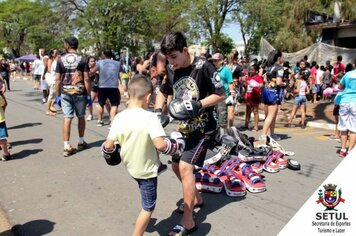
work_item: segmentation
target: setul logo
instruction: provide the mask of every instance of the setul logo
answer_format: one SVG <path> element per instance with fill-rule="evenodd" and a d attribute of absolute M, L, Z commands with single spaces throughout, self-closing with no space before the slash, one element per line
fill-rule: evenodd
<path fill-rule="evenodd" d="M 328 184 L 323 186 L 325 190 L 324 193 L 322 189 L 319 190 L 319 197 L 317 201 L 316 200 L 317 204 L 321 203 L 326 207 L 325 211 L 329 210 L 333 210 L 337 211 L 338 210 L 334 209 L 340 202 L 345 202 L 345 198 L 344 200 L 341 196 L 341 191 L 340 187 L 339 190 L 336 189 L 337 185 L 332 184 Z"/>

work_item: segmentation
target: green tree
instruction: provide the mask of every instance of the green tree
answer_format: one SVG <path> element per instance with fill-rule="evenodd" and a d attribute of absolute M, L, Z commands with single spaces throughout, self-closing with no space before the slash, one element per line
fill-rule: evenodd
<path fill-rule="evenodd" d="M 18 0 L 8 0 L 0 3 L 0 44 L 10 49 L 16 58 L 25 52 L 35 51 L 41 47 L 48 48 L 58 46 L 58 42 L 54 35 L 58 36 L 58 19 L 49 6 L 49 5 L 40 1 Z"/>
<path fill-rule="evenodd" d="M 206 37 L 212 46 L 214 51 L 222 47 L 223 38 L 221 31 L 225 23 L 230 21 L 230 13 L 236 10 L 238 5 L 239 0 L 196 0 L 191 2 L 191 12 L 190 10 L 191 18 L 191 27 L 199 29 L 197 33 L 198 37 Z"/>
<path fill-rule="evenodd" d="M 245 47 L 245 51 L 252 53 L 256 53 L 259 49 L 259 44 L 261 37 L 265 38 L 269 41 L 273 43 L 275 35 L 279 28 L 281 22 L 280 18 L 282 14 L 282 7 L 283 1 L 279 0 L 259 0 L 257 5 L 254 1 L 245 0 L 241 1 L 238 7 L 233 13 L 233 19 L 239 23 L 240 28 Z"/>

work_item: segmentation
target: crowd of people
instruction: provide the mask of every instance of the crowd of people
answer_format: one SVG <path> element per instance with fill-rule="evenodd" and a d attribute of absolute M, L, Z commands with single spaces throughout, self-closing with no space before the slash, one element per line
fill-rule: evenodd
<path fill-rule="evenodd" d="M 42 102 L 46 104 L 46 115 L 52 116 L 57 114 L 60 106 L 64 117 L 63 128 L 63 156 L 68 157 L 89 147 L 84 138 L 86 122 L 96 119 L 99 127 L 104 126 L 104 109 L 109 113 L 109 134 L 101 148 L 103 156 L 110 157 L 119 155 L 131 175 L 137 182 L 141 193 L 142 209 L 137 219 L 133 235 L 143 235 L 155 207 L 157 195 L 157 175 L 168 167 L 159 161 L 159 153 L 172 155 L 172 168 L 182 185 L 184 202 L 177 210 L 183 214 L 178 224 L 172 228 L 170 235 L 186 235 L 198 229 L 193 217 L 194 207 L 203 205 L 203 200 L 195 187 L 194 166 L 202 166 L 211 141 L 218 128 L 232 128 L 239 106 L 246 105 L 244 128 L 260 132 L 259 108 L 263 103 L 265 115 L 259 140 L 264 142 L 269 134 L 276 142 L 282 138 L 274 133 L 277 114 L 285 100 L 294 100 L 287 127 L 295 127 L 293 121 L 299 107 L 301 111 L 301 129 L 306 127 L 306 106 L 308 102 L 317 103 L 335 98 L 335 114 L 338 123 L 334 138 L 341 138 L 340 156 L 345 157 L 354 147 L 356 139 L 356 78 L 355 61 L 344 66 L 341 55 L 333 65 L 328 61 L 323 65 L 302 58 L 293 68 L 284 59 L 282 52 L 275 50 L 270 53 L 267 59 L 259 61 L 255 59 L 251 61 L 248 54 L 242 59 L 237 52 L 230 55 L 224 55 L 220 51 L 195 57 L 189 53 L 186 40 L 181 32 L 170 32 L 162 39 L 160 51 L 150 53 L 144 58 L 138 57 L 129 62 L 115 60 L 111 50 L 104 50 L 99 61 L 94 57 L 86 57 L 77 52 L 79 42 L 74 36 L 64 39 L 65 52 L 61 53 L 56 49 L 51 49 L 48 55 L 43 48 L 39 50 L 38 58 L 32 63 L 33 89 L 42 90 Z M 9 82 L 12 65 L 1 62 L 0 99 L 0 145 L 4 154 L 1 160 L 7 160 L 12 157 L 8 151 L 7 132 L 4 113 L 6 108 L 5 83 L 10 92 Z M 185 118 L 180 121 L 176 131 L 167 137 L 161 125 L 164 114 L 172 113 L 172 109 Z M 78 142 L 76 148 L 70 142 L 72 119 L 78 117 Z M 120 89 L 125 97 L 126 109 L 118 113 L 121 98 Z M 179 108 L 175 110 L 171 106 L 171 101 Z M 97 100 L 96 113 L 92 104 Z M 250 128 L 251 114 L 253 114 L 253 124 Z M 349 135 L 349 148 L 345 148 Z"/>

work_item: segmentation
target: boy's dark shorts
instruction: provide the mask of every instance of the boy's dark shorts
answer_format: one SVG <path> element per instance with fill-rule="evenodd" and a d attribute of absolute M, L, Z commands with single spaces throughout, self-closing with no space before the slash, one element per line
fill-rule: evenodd
<path fill-rule="evenodd" d="M 186 144 L 185 149 L 181 156 L 182 157 L 172 157 L 172 162 L 177 163 L 179 163 L 179 161 L 183 161 L 190 164 L 195 165 L 202 167 L 204 162 L 208 147 L 209 143 L 211 142 L 208 137 L 207 137 L 202 134 L 198 135 L 190 135 L 184 138 Z"/>
<path fill-rule="evenodd" d="M 141 201 L 142 209 L 148 212 L 152 212 L 155 208 L 157 196 L 157 177 L 153 177 L 155 178 L 143 179 L 134 179 L 137 181 L 140 191 L 141 197 Z"/>
<path fill-rule="evenodd" d="M 333 115 L 335 116 L 339 116 L 339 112 L 340 106 L 338 105 L 334 105 L 333 111 Z"/>
<path fill-rule="evenodd" d="M 0 123 L 0 140 L 6 139 L 8 138 L 8 134 L 7 127 L 5 122 L 6 121 Z"/>
<path fill-rule="evenodd" d="M 103 107 L 105 104 L 107 99 L 109 99 L 111 106 L 118 106 L 120 103 L 120 93 L 118 89 L 119 88 L 99 88 L 98 93 L 98 101 L 100 106 Z"/>

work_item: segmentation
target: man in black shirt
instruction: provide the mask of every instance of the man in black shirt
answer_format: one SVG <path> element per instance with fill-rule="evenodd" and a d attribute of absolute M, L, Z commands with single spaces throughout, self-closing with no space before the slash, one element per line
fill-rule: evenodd
<path fill-rule="evenodd" d="M 64 116 L 63 130 L 64 148 L 64 156 L 67 157 L 75 153 L 76 150 L 69 144 L 71 124 L 75 114 L 78 118 L 78 124 L 79 140 L 77 148 L 79 150 L 87 149 L 87 144 L 84 140 L 85 122 L 85 112 L 87 103 L 90 99 L 91 87 L 91 82 L 89 78 L 89 68 L 87 59 L 76 52 L 78 45 L 78 40 L 74 37 L 65 38 L 64 46 L 67 52 L 66 54 L 62 55 L 60 60 L 58 60 L 56 70 L 56 83 L 55 85 L 57 98 L 60 95 L 62 109 Z"/>
<path fill-rule="evenodd" d="M 188 101 L 196 101 L 200 108 L 199 115 L 190 119 L 180 121 L 178 131 L 182 133 L 185 139 L 186 145 L 185 149 L 181 156 L 172 158 L 172 167 L 179 180 L 182 182 L 183 189 L 184 209 L 183 216 L 179 224 L 174 227 L 170 235 L 186 232 L 189 234 L 198 228 L 193 219 L 193 209 L 195 205 L 201 205 L 203 201 L 195 186 L 195 178 L 193 173 L 194 165 L 202 166 L 206 154 L 208 141 L 207 134 L 213 133 L 217 128 L 217 122 L 213 114 L 214 106 L 225 99 L 225 89 L 219 78 L 215 69 L 212 64 L 199 58 L 195 58 L 191 57 L 188 51 L 186 40 L 182 33 L 178 32 L 172 32 L 165 35 L 161 43 L 161 51 L 167 58 L 174 71 L 172 79 L 168 79 L 161 87 L 156 100 L 156 108 L 162 108 L 166 97 L 173 94 L 173 99 L 182 99 Z"/>

